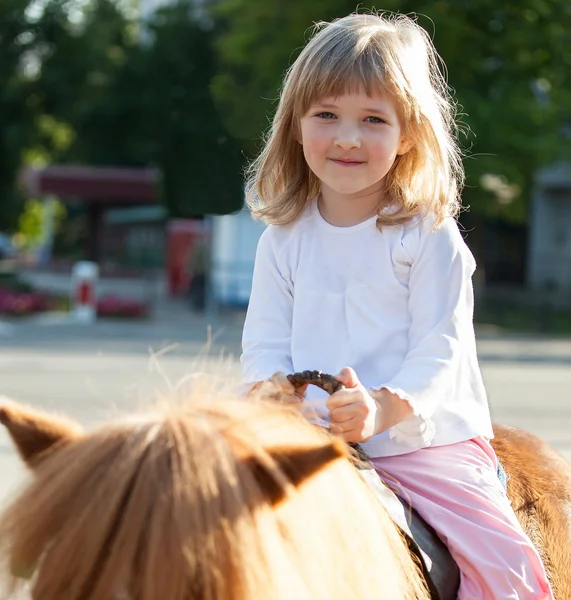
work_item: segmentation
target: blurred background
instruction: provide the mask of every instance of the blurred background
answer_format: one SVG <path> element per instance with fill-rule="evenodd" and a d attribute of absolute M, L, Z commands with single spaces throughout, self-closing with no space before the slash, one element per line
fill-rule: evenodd
<path fill-rule="evenodd" d="M 255 248 L 262 229 L 244 208 L 243 168 L 260 150 L 260 140 L 275 109 L 281 77 L 308 38 L 312 23 L 348 14 L 358 8 L 352 0 L 0 0 L 0 393 L 61 409 L 95 421 L 111 396 L 140 398 L 142 376 L 150 348 L 162 348 L 172 341 L 182 344 L 187 354 L 175 366 L 171 379 L 192 369 L 205 347 L 222 346 L 236 356 L 250 287 Z M 532 429 L 571 456 L 568 428 L 571 409 L 566 401 L 571 356 L 571 220 L 571 0 L 386 0 L 381 7 L 360 3 L 359 10 L 379 9 L 417 14 L 447 66 L 449 84 L 457 97 L 467 176 L 461 225 L 479 266 L 475 280 L 479 352 L 495 418 Z"/>
<path fill-rule="evenodd" d="M 143 313 L 158 295 L 188 297 L 190 306 L 201 310 L 207 301 L 242 307 L 247 303 L 254 250 L 260 231 L 243 211 L 243 168 L 257 152 L 275 106 L 282 75 L 308 37 L 312 23 L 341 16 L 356 9 L 354 2 L 335 0 L 2 0 L 0 10 L 0 247 L 3 285 L 28 292 L 38 288 L 63 294 L 59 299 L 24 297 L 0 300 L 0 314 L 37 312 L 46 306 L 64 308 L 73 264 L 80 259 L 97 262 L 105 295 L 140 301 Z M 461 215 L 467 241 L 477 258 L 478 321 L 506 327 L 571 332 L 571 56 L 571 3 L 567 0 L 402 0 L 387 0 L 381 9 L 416 14 L 444 59 L 457 100 L 467 175 L 464 204 L 471 209 Z M 126 282 L 147 283 L 137 295 Z M 374 8 L 360 3 L 359 11 Z"/>

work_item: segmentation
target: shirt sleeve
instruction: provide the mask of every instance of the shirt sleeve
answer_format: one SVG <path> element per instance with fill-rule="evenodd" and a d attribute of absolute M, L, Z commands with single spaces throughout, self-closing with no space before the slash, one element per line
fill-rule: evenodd
<path fill-rule="evenodd" d="M 291 355 L 291 336 L 293 301 L 293 284 L 284 267 L 279 267 L 272 237 L 272 230 L 269 226 L 260 237 L 256 253 L 251 294 L 243 331 L 241 360 L 243 379 L 246 384 L 267 379 L 278 370 L 288 373 L 293 371 Z"/>
<path fill-rule="evenodd" d="M 390 437 L 405 444 L 417 445 L 419 436 L 423 441 L 423 445 L 428 445 L 434 436 L 434 426 L 430 418 L 455 381 L 457 367 L 462 351 L 462 341 L 466 335 L 473 335 L 473 305 L 472 276 L 475 269 L 475 261 L 464 241 L 454 219 L 449 218 L 436 230 L 428 224 L 420 226 L 418 248 L 411 265 L 409 283 L 409 310 L 411 321 L 409 333 L 409 348 L 401 367 L 393 378 L 374 389 L 386 388 L 411 404 L 415 416 L 390 429 Z"/>

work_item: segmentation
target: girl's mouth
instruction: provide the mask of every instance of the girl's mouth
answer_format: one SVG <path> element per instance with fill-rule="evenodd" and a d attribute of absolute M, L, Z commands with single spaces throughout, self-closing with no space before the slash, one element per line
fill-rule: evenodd
<path fill-rule="evenodd" d="M 334 163 L 341 166 L 346 167 L 355 167 L 364 164 L 364 162 L 360 161 L 351 161 L 336 159 L 328 159 L 330 160 Z"/>

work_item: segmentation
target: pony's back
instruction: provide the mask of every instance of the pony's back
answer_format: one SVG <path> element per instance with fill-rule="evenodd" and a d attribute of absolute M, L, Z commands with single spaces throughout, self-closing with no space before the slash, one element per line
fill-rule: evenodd
<path fill-rule="evenodd" d="M 34 478 L 6 510 L 0 522 L 0 541 L 16 583 L 24 575 L 32 577 L 32 596 L 36 600 L 288 600 L 389 598 L 426 598 L 416 570 L 396 530 L 347 459 L 346 446 L 323 435 L 290 410 L 259 402 L 227 401 L 204 404 L 188 403 L 185 407 L 158 410 L 139 419 L 105 426 L 87 435 L 50 417 L 13 405 L 2 408 L 0 418 L 34 471 Z"/>

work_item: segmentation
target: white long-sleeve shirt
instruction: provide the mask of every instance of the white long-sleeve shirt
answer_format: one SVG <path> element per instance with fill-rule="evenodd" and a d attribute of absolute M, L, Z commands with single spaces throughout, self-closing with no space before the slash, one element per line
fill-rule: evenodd
<path fill-rule="evenodd" d="M 402 454 L 431 445 L 446 445 L 480 436 L 493 437 L 488 404 L 477 359 L 473 320 L 473 291 L 471 279 L 476 263 L 451 217 L 435 230 L 432 218 L 417 219 L 408 225 L 376 228 L 376 216 L 349 228 L 333 226 L 322 218 L 314 201 L 295 222 L 287 226 L 269 226 L 261 236 L 256 255 L 252 292 L 243 334 L 242 368 L 245 382 L 265 380 L 278 370 L 286 373 L 317 369 L 334 375 L 344 366 L 352 366 L 364 387 L 375 389 L 385 388 L 410 402 L 416 415 L 364 443 L 363 447 L 372 457 Z M 310 387 L 306 398 L 326 418 L 325 393 Z"/>

